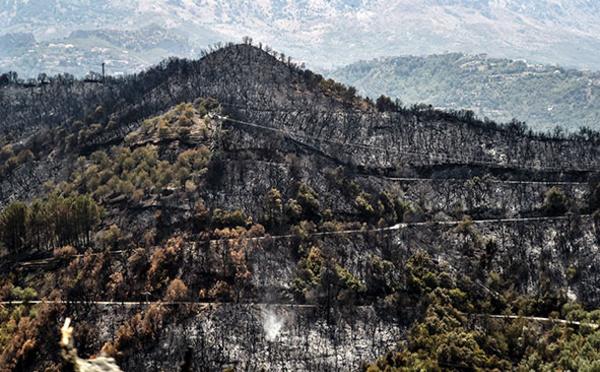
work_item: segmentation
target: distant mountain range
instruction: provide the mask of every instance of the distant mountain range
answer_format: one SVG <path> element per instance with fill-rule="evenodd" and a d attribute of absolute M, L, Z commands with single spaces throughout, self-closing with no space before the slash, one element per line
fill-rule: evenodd
<path fill-rule="evenodd" d="M 170 0 L 120 2 L 111 0 L 100 3 L 84 0 L 0 0 L 0 70 L 15 70 L 23 76 L 35 76 L 43 70 L 48 73 L 67 72 L 82 75 L 91 70 L 98 70 L 101 61 L 106 61 L 109 73 L 137 71 L 171 55 L 194 57 L 209 44 L 224 41 L 238 41 L 246 34 L 306 63 L 313 68 L 328 68 L 385 55 L 442 53 L 446 50 L 478 54 L 484 52 L 497 57 L 526 58 L 536 62 L 557 63 L 569 67 L 600 69 L 600 23 L 598 19 L 600 3 L 587 0 L 397 0 L 393 1 L 375 0 L 262 0 L 258 1 Z M 148 27 L 154 31 L 148 37 Z"/>
<path fill-rule="evenodd" d="M 536 131 L 552 131 L 558 126 L 572 131 L 585 126 L 598 130 L 600 121 L 600 73 L 564 69 L 558 66 L 529 64 L 521 60 L 497 59 L 489 58 L 485 55 L 470 55 L 452 53 L 422 57 L 409 56 L 377 59 L 359 62 L 331 72 L 329 76 L 339 81 L 356 87 L 361 94 L 376 98 L 382 93 L 401 100 L 407 105 L 418 103 L 432 104 L 437 107 L 456 110 L 469 109 L 481 118 L 485 117 L 502 122 L 508 122 L 514 117 L 529 124 Z"/>

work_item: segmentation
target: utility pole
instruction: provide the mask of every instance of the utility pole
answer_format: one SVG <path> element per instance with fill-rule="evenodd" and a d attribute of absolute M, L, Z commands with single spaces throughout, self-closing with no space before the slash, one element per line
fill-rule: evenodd
<path fill-rule="evenodd" d="M 102 65 L 102 81 L 104 84 L 105 78 L 105 62 L 103 62 Z"/>

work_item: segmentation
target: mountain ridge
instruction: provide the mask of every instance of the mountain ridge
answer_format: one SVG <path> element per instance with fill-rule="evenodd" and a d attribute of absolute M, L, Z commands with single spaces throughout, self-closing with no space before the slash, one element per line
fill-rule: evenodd
<path fill-rule="evenodd" d="M 239 39 L 243 35 L 249 35 L 288 53 L 315 68 L 332 67 L 378 56 L 421 53 L 430 54 L 451 51 L 471 53 L 488 53 L 497 57 L 524 58 L 540 63 L 559 63 L 568 67 L 578 67 L 598 70 L 598 23 L 594 16 L 599 10 L 596 3 L 583 1 L 467 1 L 425 2 L 413 0 L 381 1 L 330 1 L 314 0 L 303 2 L 276 1 L 242 2 L 187 1 L 177 2 L 146 2 L 139 0 L 131 4 L 108 2 L 99 10 L 90 2 L 69 2 L 62 5 L 53 5 L 35 0 L 26 2 L 5 0 L 0 7 L 0 13 L 5 21 L 2 33 L 32 32 L 39 41 L 24 48 L 13 49 L 0 65 L 5 70 L 14 69 L 31 77 L 40 72 L 57 73 L 56 64 L 62 57 L 48 47 L 49 43 L 73 44 L 67 36 L 75 30 L 109 29 L 126 32 L 157 22 L 173 33 L 184 37 L 196 52 L 208 44 Z M 71 66 L 63 71 L 82 75 L 98 66 L 83 59 L 80 66 Z M 41 64 L 23 54 L 32 49 L 41 49 L 52 59 Z M 95 45 L 91 38 L 68 53 L 75 58 L 89 51 Z M 118 60 L 123 57 L 117 48 L 107 52 L 92 52 L 97 59 Z M 126 73 L 138 72 L 142 64 L 134 58 L 125 56 L 132 66 L 114 65 Z M 158 62 L 157 56 L 140 54 L 145 66 Z"/>
<path fill-rule="evenodd" d="M 598 123 L 597 104 L 599 77 L 598 73 L 588 71 L 568 70 L 556 65 L 531 64 L 524 60 L 512 60 L 491 58 L 486 55 L 467 55 L 456 52 L 425 57 L 410 56 L 383 58 L 359 62 L 337 70 L 331 71 L 328 75 L 337 80 L 357 87 L 360 93 L 376 97 L 381 94 L 397 97 L 408 103 L 421 102 L 448 109 L 471 109 L 479 116 L 506 123 L 514 117 L 526 122 L 537 131 L 553 131 L 557 126 L 572 132 L 583 127 L 597 128 Z"/>
<path fill-rule="evenodd" d="M 519 169 L 558 170 L 563 162 L 576 173 L 583 158 L 590 162 L 584 170 L 593 169 L 595 137 L 593 132 L 566 141 L 547 135 L 528 134 L 518 122 L 500 126 L 494 123 L 479 121 L 467 112 L 441 112 L 428 107 L 394 108 L 393 104 L 382 112 L 344 87 L 281 61 L 256 47 L 237 45 L 215 51 L 199 61 L 171 60 L 132 79 L 108 81 L 104 84 L 56 81 L 48 86 L 33 88 L 40 96 L 32 96 L 27 89 L 9 87 L 4 90 L 3 121 L 0 125 L 5 137 L 3 144 L 26 141 L 33 150 L 43 141 L 31 135 L 31 130 L 43 122 L 46 130 L 53 131 L 58 126 L 64 126 L 64 122 L 89 121 L 86 116 L 70 117 L 87 105 L 87 117 L 93 117 L 98 104 L 113 114 L 94 135 L 89 136 L 89 129 L 79 128 L 73 134 L 85 139 L 79 145 L 95 147 L 118 140 L 148 116 L 157 115 L 181 102 L 189 102 L 198 97 L 215 97 L 233 119 L 270 127 L 274 136 L 279 131 L 293 138 L 299 132 L 299 142 L 346 164 L 382 171 L 396 172 L 402 163 L 434 168 L 437 163 L 455 163 L 456 171 L 460 170 L 461 164 L 481 164 L 484 168 L 489 165 L 517 174 Z M 70 105 L 72 111 L 53 113 L 53 106 L 58 102 L 66 103 L 78 96 L 79 103 Z M 454 141 L 469 143 L 461 154 L 453 154 Z M 34 98 L 29 119 L 18 112 Z M 531 142 L 522 148 L 511 145 L 512 140 Z M 422 142 L 441 129 L 437 138 Z M 19 139 L 17 127 L 28 137 Z M 376 154 L 377 149 L 387 149 L 381 154 Z M 8 182 L 6 194 L 12 193 Z M 428 149 L 421 148 L 426 142 Z"/>

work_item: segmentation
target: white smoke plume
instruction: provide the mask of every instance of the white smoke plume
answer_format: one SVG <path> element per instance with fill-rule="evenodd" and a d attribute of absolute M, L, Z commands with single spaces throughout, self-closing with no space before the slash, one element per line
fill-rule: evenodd
<path fill-rule="evenodd" d="M 269 309 L 263 313 L 263 326 L 265 334 L 265 338 L 270 342 L 274 341 L 276 339 L 285 323 L 285 319 L 277 315 L 272 309 Z"/>

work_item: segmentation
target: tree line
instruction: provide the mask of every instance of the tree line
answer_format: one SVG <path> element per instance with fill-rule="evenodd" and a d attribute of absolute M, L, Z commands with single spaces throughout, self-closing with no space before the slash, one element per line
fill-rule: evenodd
<path fill-rule="evenodd" d="M 46 201 L 36 200 L 29 205 L 20 201 L 13 202 L 6 207 L 0 216 L 0 242 L 9 253 L 16 254 L 29 249 L 46 250 L 66 246 L 87 247 L 92 243 L 92 234 L 100 222 L 103 211 L 92 198 L 86 195 L 78 195 L 67 197 L 53 197 Z"/>

